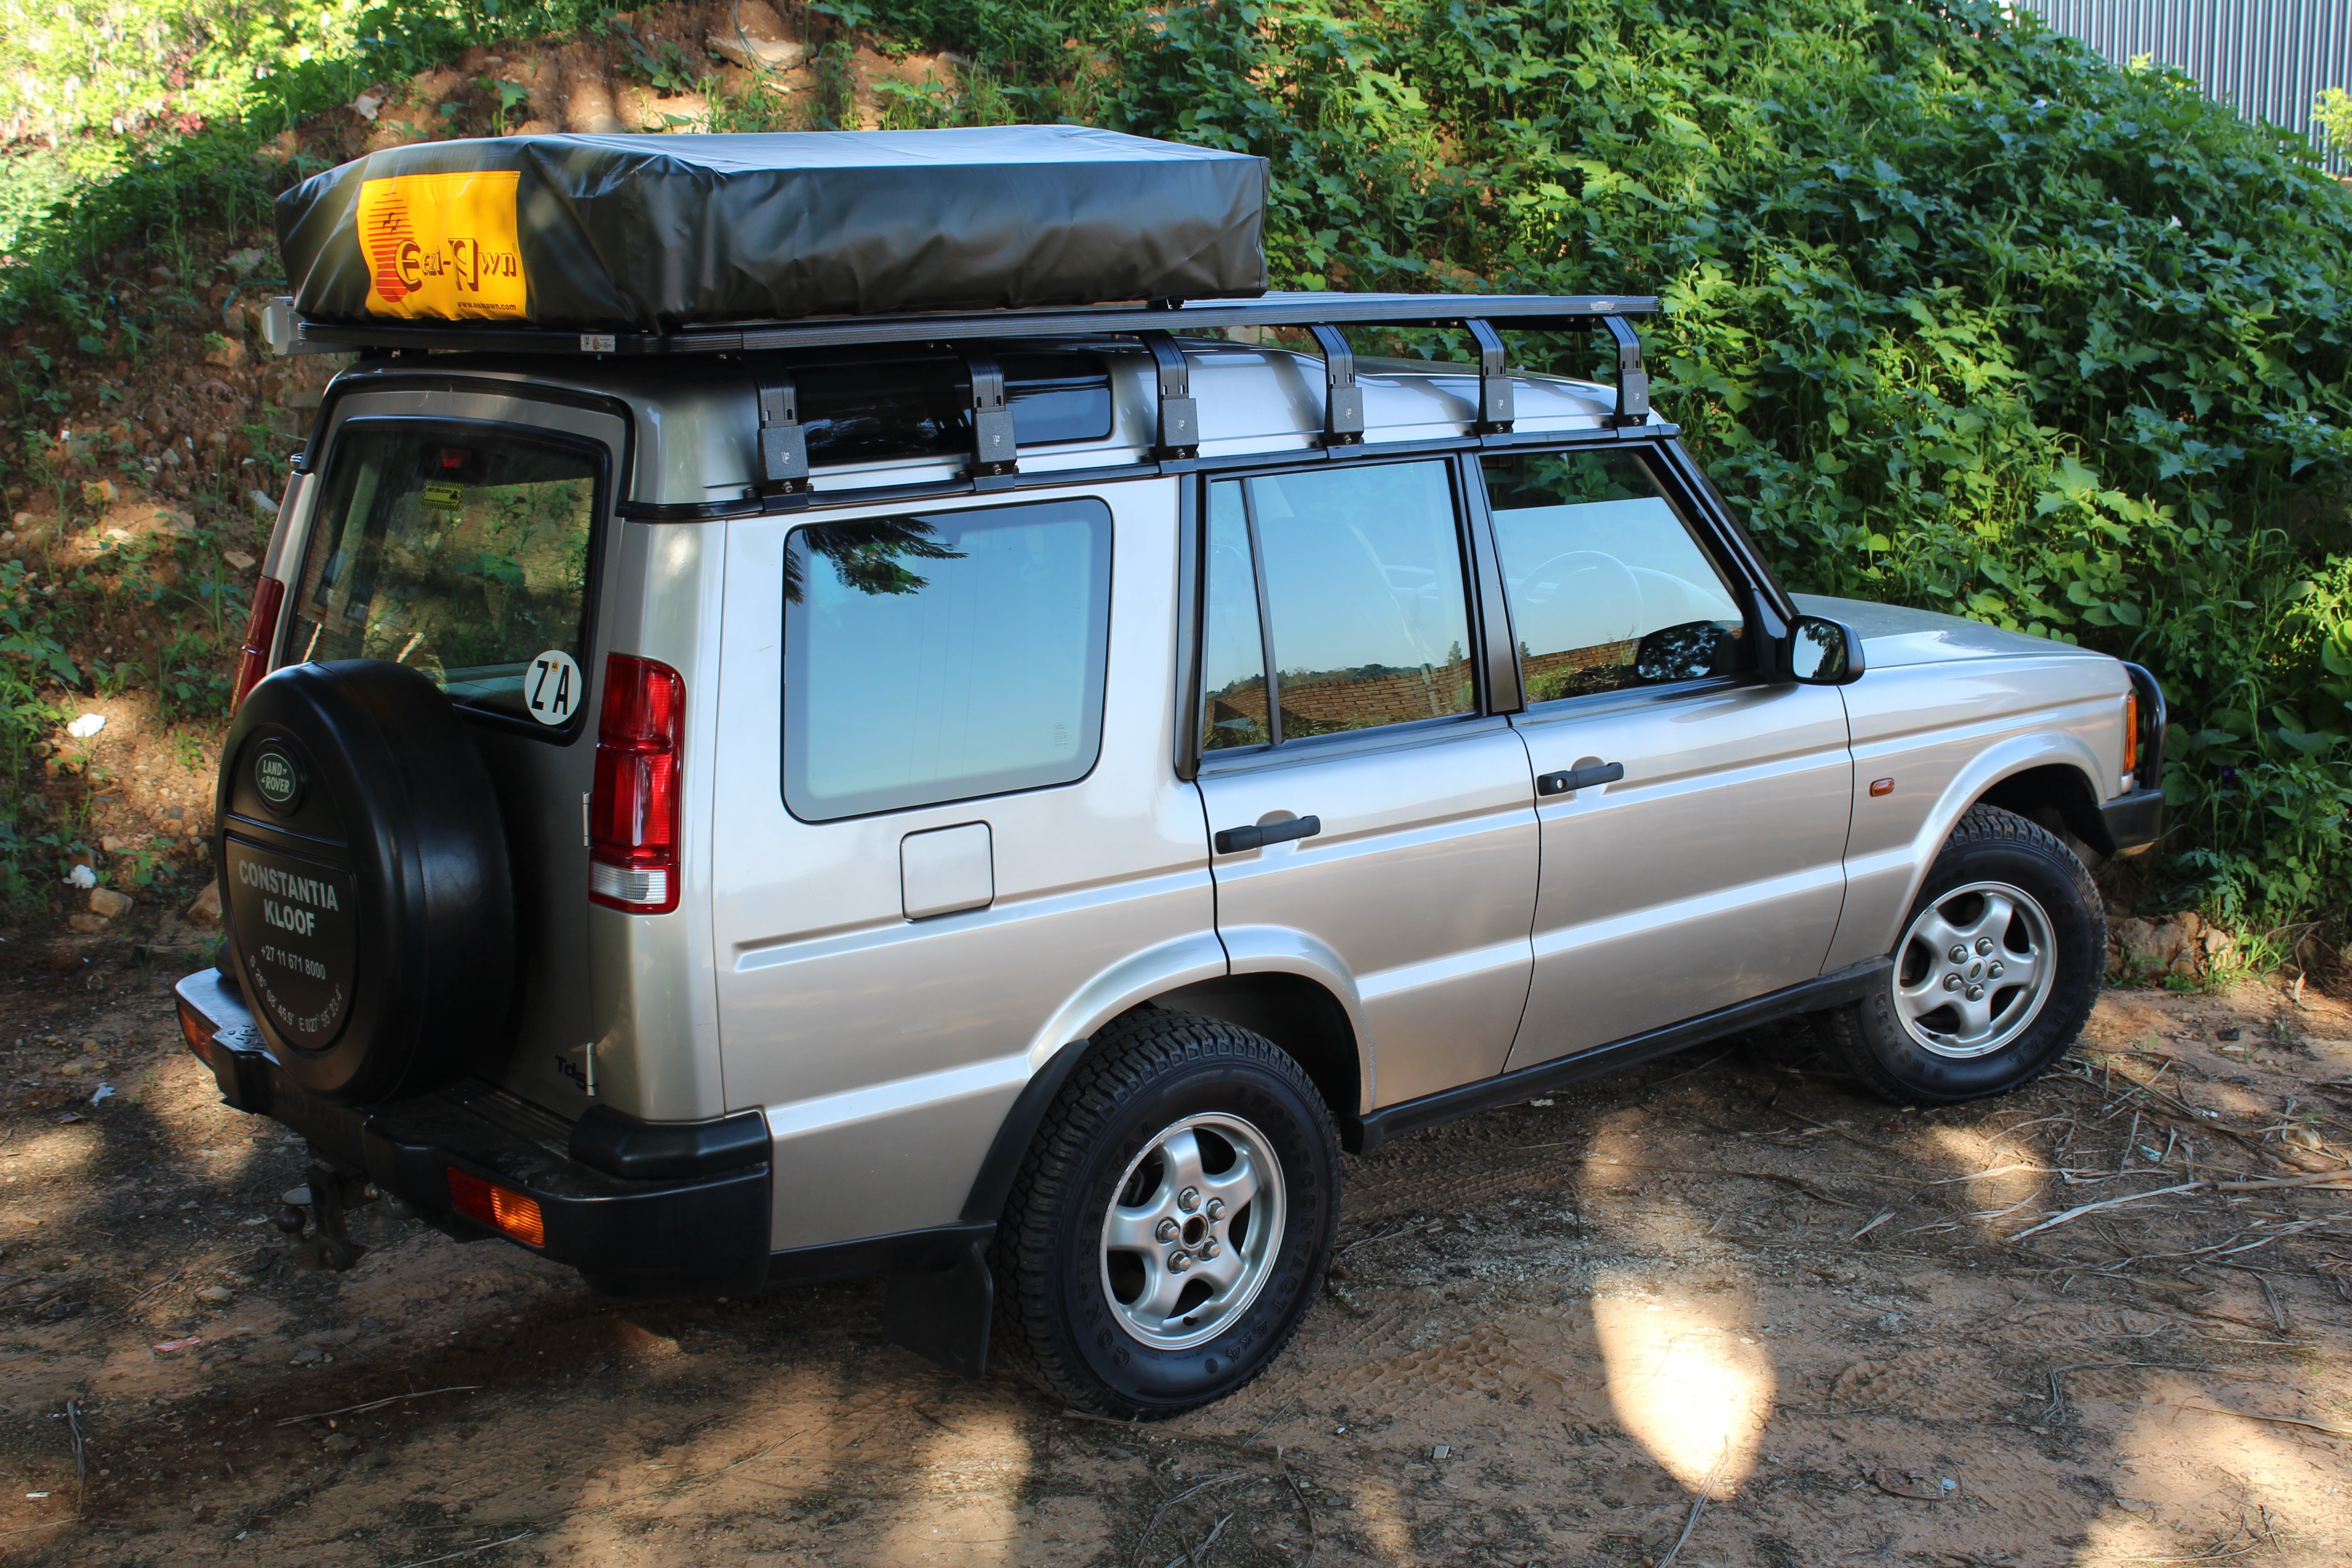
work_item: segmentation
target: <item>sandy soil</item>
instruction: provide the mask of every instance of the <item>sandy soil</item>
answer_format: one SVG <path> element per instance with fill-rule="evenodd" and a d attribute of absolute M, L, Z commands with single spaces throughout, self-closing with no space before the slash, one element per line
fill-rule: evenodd
<path fill-rule="evenodd" d="M 1682 1564 L 2235 1563 L 2336 1564 L 2352 1558 L 2350 1195 L 2317 1184 L 2153 1195 L 2024 1233 L 2068 1209 L 2208 1179 L 2278 1183 L 2345 1166 L 2352 1014 L 2315 993 L 2110 991 L 2065 1069 L 2014 1098 L 1922 1115 L 1850 1096 L 1801 1029 L 1703 1051 L 1349 1160 L 1341 1264 L 1287 1354 L 1241 1396 L 1157 1428 L 1078 1418 L 1011 1381 L 957 1382 L 882 1341 L 873 1286 L 776 1291 L 753 1301 L 624 1307 L 500 1243 L 467 1247 L 363 1210 L 354 1227 L 373 1250 L 343 1276 L 286 1268 L 266 1216 L 299 1173 L 300 1146 L 217 1103 L 203 1069 L 179 1047 L 160 980 L 118 961 L 103 985 L 32 967 L 0 979 L 0 1561 L 48 1564 Z"/>

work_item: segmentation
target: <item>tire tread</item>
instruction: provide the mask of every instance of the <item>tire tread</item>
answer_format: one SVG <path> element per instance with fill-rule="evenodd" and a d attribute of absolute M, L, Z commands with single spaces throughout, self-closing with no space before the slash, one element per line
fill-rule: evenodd
<path fill-rule="evenodd" d="M 1106 1410 L 1106 1391 L 1055 1332 L 1050 1255 L 1053 1237 L 1099 1128 L 1163 1072 L 1185 1063 L 1225 1057 L 1286 1078 L 1322 1121 L 1321 1132 L 1337 1144 L 1328 1109 L 1303 1068 L 1271 1040 L 1232 1024 L 1198 1015 L 1146 1007 L 1121 1016 L 1096 1034 L 1070 1079 L 1050 1106 L 1014 1178 L 990 1259 L 998 1286 L 993 1342 L 1007 1367 L 1044 1391 L 1082 1409 Z M 1301 1311 L 1265 1348 L 1255 1363 L 1260 1370 L 1280 1354 L 1304 1315 Z M 1119 1415 L 1156 1414 L 1120 1407 Z"/>

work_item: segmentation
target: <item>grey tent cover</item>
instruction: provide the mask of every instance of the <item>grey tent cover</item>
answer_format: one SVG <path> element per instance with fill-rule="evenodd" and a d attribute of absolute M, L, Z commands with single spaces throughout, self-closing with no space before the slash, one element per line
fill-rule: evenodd
<path fill-rule="evenodd" d="M 314 321 L 454 320 L 654 331 L 692 322 L 1149 300 L 1255 297 L 1267 288 L 1262 239 L 1267 170 L 1264 159 L 1080 127 L 1019 126 L 952 130 L 709 135 L 541 135 L 428 143 L 378 152 L 310 178 L 278 198 L 275 219 L 299 313 Z"/>

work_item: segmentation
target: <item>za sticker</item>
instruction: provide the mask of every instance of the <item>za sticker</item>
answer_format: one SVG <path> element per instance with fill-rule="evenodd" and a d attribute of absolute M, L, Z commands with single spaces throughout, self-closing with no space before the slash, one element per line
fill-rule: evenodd
<path fill-rule="evenodd" d="M 535 657 L 522 677 L 525 702 L 530 716 L 541 724 L 552 727 L 568 723 L 585 697 L 584 679 L 578 665 L 567 653 L 551 649 Z"/>

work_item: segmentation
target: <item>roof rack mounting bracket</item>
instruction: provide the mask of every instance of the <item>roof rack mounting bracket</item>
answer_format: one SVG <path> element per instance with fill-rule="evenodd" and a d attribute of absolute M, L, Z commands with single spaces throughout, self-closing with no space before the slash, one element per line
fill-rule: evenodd
<path fill-rule="evenodd" d="M 1507 370 L 1505 349 L 1500 336 L 1487 321 L 1469 318 L 1464 324 L 1478 348 L 1480 367 L 1479 406 L 1475 430 L 1477 434 L 1500 434 L 1511 431 L 1516 417 L 1512 382 Z"/>
<path fill-rule="evenodd" d="M 761 478 L 757 489 L 764 497 L 805 497 L 810 490 L 809 464 L 805 431 L 798 417 L 796 383 L 788 372 L 771 372 L 761 378 L 758 387 Z"/>
<path fill-rule="evenodd" d="M 972 434 L 974 442 L 972 476 L 977 489 L 997 489 L 1012 482 L 1017 473 L 1017 440 L 1013 419 L 1006 403 L 1003 374 L 994 356 L 984 353 L 961 350 L 971 387 Z"/>
<path fill-rule="evenodd" d="M 1325 355 L 1327 392 L 1322 444 L 1327 447 L 1362 444 L 1365 426 L 1361 389 L 1356 381 L 1353 354 L 1343 333 L 1335 326 L 1315 322 L 1307 327 Z"/>
<path fill-rule="evenodd" d="M 1622 316 L 1611 314 L 1601 319 L 1613 342 L 1617 352 L 1616 409 L 1605 423 L 1618 427 L 1646 424 L 1650 411 L 1649 377 L 1643 365 L 1641 339 Z"/>
<path fill-rule="evenodd" d="M 1190 459 L 1197 457 L 1200 438 L 1197 401 L 1189 393 L 1189 365 L 1170 332 L 1163 331 L 1148 331 L 1138 334 L 1156 362 L 1158 384 L 1158 436 L 1153 456 L 1161 459 Z"/>

